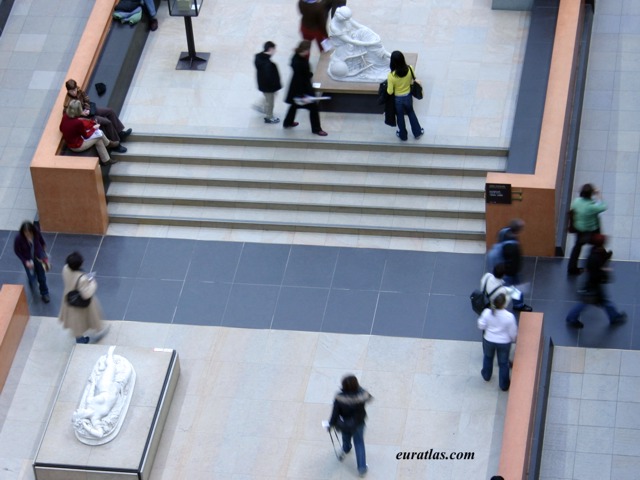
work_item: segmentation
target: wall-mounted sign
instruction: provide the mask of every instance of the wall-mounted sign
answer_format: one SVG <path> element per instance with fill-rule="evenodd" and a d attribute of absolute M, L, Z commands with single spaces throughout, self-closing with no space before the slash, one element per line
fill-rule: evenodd
<path fill-rule="evenodd" d="M 487 183 L 485 186 L 485 195 L 486 203 L 491 204 L 511 204 L 512 202 L 511 184 L 504 184 Z"/>

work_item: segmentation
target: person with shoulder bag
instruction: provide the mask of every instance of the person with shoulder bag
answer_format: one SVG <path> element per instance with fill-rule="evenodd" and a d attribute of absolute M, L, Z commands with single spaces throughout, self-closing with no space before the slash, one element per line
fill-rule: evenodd
<path fill-rule="evenodd" d="M 506 391 L 510 388 L 509 356 L 512 342 L 517 340 L 517 327 L 515 316 L 505 309 L 506 297 L 503 293 L 497 295 L 491 307 L 484 310 L 477 321 L 478 328 L 483 331 L 483 366 L 481 372 L 483 379 L 488 382 L 492 377 L 494 357 L 497 355 L 499 370 L 499 386 L 501 390 Z"/>
<path fill-rule="evenodd" d="M 394 96 L 395 100 L 396 120 L 398 128 L 395 135 L 403 141 L 407 141 L 408 135 L 404 115 L 408 116 L 412 133 L 417 140 L 424 134 L 424 130 L 421 126 L 413 109 L 412 92 L 412 85 L 416 82 L 413 67 L 407 64 L 404 55 L 399 51 L 392 51 L 390 58 L 390 72 L 387 78 L 387 93 Z"/>
<path fill-rule="evenodd" d="M 97 342 L 107 333 L 109 326 L 102 323 L 103 312 L 99 301 L 96 297 L 97 283 L 92 273 L 86 273 L 82 271 L 83 257 L 79 252 L 72 252 L 66 259 L 66 263 L 62 270 L 63 288 L 63 297 L 59 316 L 59 320 L 64 326 L 72 331 L 77 343 L 84 344 Z"/>
<path fill-rule="evenodd" d="M 365 404 L 373 399 L 370 393 L 360 386 L 357 379 L 354 375 L 347 375 L 342 380 L 342 390 L 335 396 L 332 414 L 329 423 L 330 428 L 334 428 L 342 433 L 342 452 L 338 460 L 342 461 L 352 448 L 352 441 L 355 448 L 358 471 L 361 477 L 366 475 L 368 468 L 366 461 L 364 434 L 366 414 Z"/>

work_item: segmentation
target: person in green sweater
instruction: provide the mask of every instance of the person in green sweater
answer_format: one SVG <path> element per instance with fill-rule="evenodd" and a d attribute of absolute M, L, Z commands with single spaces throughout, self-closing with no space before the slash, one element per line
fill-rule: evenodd
<path fill-rule="evenodd" d="M 568 275 L 579 275 L 584 269 L 578 267 L 578 262 L 581 252 L 582 246 L 590 242 L 593 235 L 600 232 L 600 227 L 599 214 L 603 212 L 607 209 L 606 203 L 601 199 L 600 192 L 591 184 L 586 184 L 582 186 L 579 197 L 573 201 L 570 208 L 573 221 L 573 225 L 575 229 L 576 241 L 570 255 L 567 271 Z"/>

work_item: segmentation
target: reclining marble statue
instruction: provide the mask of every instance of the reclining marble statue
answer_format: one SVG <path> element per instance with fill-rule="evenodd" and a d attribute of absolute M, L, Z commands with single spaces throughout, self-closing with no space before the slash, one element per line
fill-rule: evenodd
<path fill-rule="evenodd" d="M 78 440 L 88 445 L 101 445 L 107 443 L 117 436 L 126 415 L 135 384 L 136 374 L 134 368 L 127 359 L 119 355 L 114 355 L 115 346 L 110 346 L 107 353 L 98 359 L 91 373 L 81 399 L 79 406 L 72 416 L 72 423 Z"/>
<path fill-rule="evenodd" d="M 385 80 L 389 71 L 390 54 L 383 46 L 379 35 L 369 28 L 353 20 L 350 7 L 343 6 L 338 8 L 330 23 L 329 35 L 330 41 L 334 49 L 331 56 L 328 68 L 328 75 L 333 79 L 339 81 L 362 82 L 381 82 Z"/>

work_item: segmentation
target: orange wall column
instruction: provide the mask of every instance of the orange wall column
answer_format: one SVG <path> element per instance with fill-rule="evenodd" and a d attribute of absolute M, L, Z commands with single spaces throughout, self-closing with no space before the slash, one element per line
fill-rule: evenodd
<path fill-rule="evenodd" d="M 29 318 L 29 314 L 26 296 L 23 287 L 19 285 L 3 285 L 0 291 L 0 392 L 2 391 Z"/>
<path fill-rule="evenodd" d="M 572 108 L 576 68 L 583 23 L 584 0 L 561 0 L 558 15 L 547 90 L 535 171 L 533 175 L 490 172 L 487 176 L 486 183 L 500 183 L 511 184 L 513 190 L 522 192 L 522 201 L 515 200 L 509 205 L 486 204 L 486 241 L 488 249 L 495 242 L 498 231 L 514 218 L 522 218 L 527 224 L 520 237 L 525 254 L 536 256 L 553 256 L 555 252 L 557 215 L 560 203 L 560 185 L 563 177 L 566 157 L 566 143 L 569 131 L 569 124 Z"/>
<path fill-rule="evenodd" d="M 102 176 L 97 157 L 67 156 L 59 155 L 62 139 L 59 126 L 61 120 L 66 89 L 62 84 L 60 91 L 41 137 L 30 167 L 34 191 L 42 230 L 72 233 L 105 234 L 108 226 L 108 218 Z M 87 84 L 101 51 L 112 21 L 111 16 L 116 0 L 95 0 L 94 6 L 67 74 L 67 78 L 74 78 L 82 87 Z"/>

